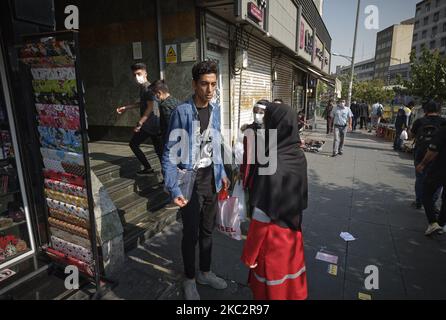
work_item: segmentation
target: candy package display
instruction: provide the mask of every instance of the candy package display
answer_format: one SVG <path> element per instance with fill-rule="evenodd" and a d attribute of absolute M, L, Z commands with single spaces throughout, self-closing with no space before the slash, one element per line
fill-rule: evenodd
<path fill-rule="evenodd" d="M 69 67 L 71 68 L 32 68 L 31 71 L 34 80 L 75 80 L 76 78 L 76 72 L 74 67 Z"/>
<path fill-rule="evenodd" d="M 75 185 L 51 179 L 45 179 L 44 183 L 45 187 L 46 188 L 50 190 L 59 192 L 78 197 L 83 198 L 87 198 L 87 193 L 86 189 Z"/>
<path fill-rule="evenodd" d="M 68 94 L 68 96 L 72 97 L 77 95 L 77 89 L 76 80 L 32 80 L 33 88 L 35 93 L 64 93 Z"/>
<path fill-rule="evenodd" d="M 51 248 L 45 248 L 45 250 L 48 256 L 56 261 L 66 265 L 71 265 L 76 266 L 79 270 L 79 271 L 92 277 L 94 275 L 93 266 L 87 263 L 75 258 L 68 255 L 57 250 L 55 250 Z"/>
<path fill-rule="evenodd" d="M 62 230 L 55 227 L 50 227 L 51 236 L 52 235 L 69 242 L 83 247 L 89 249 L 91 249 L 91 244 L 89 240 L 89 239 L 84 238 L 70 233 Z"/>
<path fill-rule="evenodd" d="M 71 224 L 85 228 L 88 228 L 88 224 L 87 220 L 79 218 L 79 217 L 54 209 L 49 209 L 49 213 L 51 217 L 64 221 Z"/>
<path fill-rule="evenodd" d="M 36 104 L 36 109 L 38 113 L 38 119 L 40 126 L 43 126 L 57 128 L 61 128 L 69 130 L 76 130 L 76 131 L 80 129 L 80 122 L 79 107 L 77 106 L 51 105 L 41 104 Z"/>
<path fill-rule="evenodd" d="M 75 244 L 73 244 L 62 239 L 52 236 L 51 239 L 52 244 L 54 249 L 55 249 L 70 256 L 85 262 L 90 264 L 93 260 L 93 258 L 91 250 L 85 248 Z"/>
<path fill-rule="evenodd" d="M 68 118 L 63 118 L 48 116 L 42 116 L 38 117 L 39 126 L 42 126 L 54 128 L 61 128 L 67 130 L 71 130 L 78 131 L 80 128 L 80 123 L 78 118 L 73 120 Z"/>
<path fill-rule="evenodd" d="M 13 235 L 8 235 L 6 236 L 0 236 L 0 262 L 3 260 L 7 259 L 27 250 L 28 250 L 28 247 L 25 241 L 22 240 Z"/>
<path fill-rule="evenodd" d="M 35 58 L 48 57 L 67 56 L 73 58 L 75 57 L 74 42 L 64 41 L 57 41 L 54 39 L 45 39 L 45 41 L 38 42 L 25 44 L 21 50 L 20 54 L 20 58 Z"/>
<path fill-rule="evenodd" d="M 51 57 L 29 58 L 25 58 L 21 59 L 21 60 L 24 64 L 29 65 L 35 68 L 58 68 L 56 67 L 65 68 L 70 68 L 74 67 L 75 61 L 74 59 L 67 56 L 53 56 L 55 57 Z"/>
<path fill-rule="evenodd" d="M 61 220 L 56 219 L 52 217 L 49 217 L 48 220 L 50 226 L 57 228 L 75 235 L 88 239 L 89 237 L 89 233 L 87 229 L 77 226 L 68 223 Z"/>
<path fill-rule="evenodd" d="M 10 134 L 10 132 L 6 130 L 1 130 L 0 133 L 0 139 L 2 146 L 2 153 L 3 159 L 8 159 L 6 158 L 14 157 L 14 151 Z"/>
<path fill-rule="evenodd" d="M 89 220 L 89 217 L 88 210 L 56 200 L 55 200 L 48 198 L 46 200 L 47 202 L 48 208 L 57 210 L 71 214 L 77 216 L 82 219 Z"/>
<path fill-rule="evenodd" d="M 43 148 L 47 148 L 60 150 L 78 153 L 82 152 L 81 136 L 78 131 L 61 129 L 62 128 L 52 128 L 39 126 L 38 129 L 40 136 L 40 141 Z"/>
<path fill-rule="evenodd" d="M 65 162 L 62 162 L 62 166 L 64 170 L 64 172 L 78 176 L 85 177 L 85 167 L 77 164 Z"/>
<path fill-rule="evenodd" d="M 44 166 L 46 169 L 58 172 L 65 173 L 65 171 L 63 167 L 62 166 L 62 162 L 60 161 L 49 159 L 43 158 Z"/>
<path fill-rule="evenodd" d="M 35 103 L 42 104 L 68 105 L 79 105 L 79 100 L 77 95 L 69 95 L 66 93 L 34 93 Z"/>
<path fill-rule="evenodd" d="M 45 158 L 63 162 L 74 163 L 79 165 L 83 165 L 84 161 L 83 157 L 81 154 L 70 152 L 68 152 L 57 150 L 45 148 L 41 148 L 41 153 L 43 158 Z"/>
<path fill-rule="evenodd" d="M 43 172 L 45 178 L 50 179 L 56 180 L 67 183 L 82 187 L 84 188 L 85 186 L 85 181 L 83 177 L 76 176 L 71 174 L 64 173 L 51 170 L 44 169 Z"/>
<path fill-rule="evenodd" d="M 49 189 L 45 189 L 45 193 L 47 197 L 56 200 L 72 205 L 86 209 L 88 208 L 88 203 L 86 198 L 82 198 L 55 191 Z"/>

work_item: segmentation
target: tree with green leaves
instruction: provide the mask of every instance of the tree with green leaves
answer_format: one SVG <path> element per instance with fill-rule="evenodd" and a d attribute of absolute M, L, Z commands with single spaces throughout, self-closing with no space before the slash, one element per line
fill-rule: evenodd
<path fill-rule="evenodd" d="M 394 97 L 394 90 L 388 90 L 385 86 L 384 81 L 377 79 L 375 80 L 359 82 L 354 83 L 353 90 L 353 95 L 354 99 L 359 100 L 363 100 L 369 104 L 375 103 L 379 101 L 379 102 L 383 103 L 391 101 Z"/>
<path fill-rule="evenodd" d="M 438 50 L 432 51 L 424 47 L 421 54 L 418 58 L 413 50 L 410 57 L 411 71 L 411 79 L 405 82 L 404 84 L 409 94 L 420 99 L 423 102 L 433 99 L 443 103 L 446 99 L 446 59 L 439 54 Z"/>

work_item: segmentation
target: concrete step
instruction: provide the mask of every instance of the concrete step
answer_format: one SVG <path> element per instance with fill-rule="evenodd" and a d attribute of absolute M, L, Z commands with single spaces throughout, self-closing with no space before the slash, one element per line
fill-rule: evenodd
<path fill-rule="evenodd" d="M 139 245 L 144 243 L 151 238 L 157 234 L 161 232 L 168 226 L 176 221 L 178 217 L 178 210 L 159 210 L 150 215 L 143 219 L 137 224 L 127 224 L 124 229 L 125 234 L 124 243 L 125 251 L 127 252 L 135 248 Z"/>
<path fill-rule="evenodd" d="M 142 216 L 151 212 L 153 212 L 162 208 L 169 203 L 170 200 L 168 195 L 164 193 L 163 188 L 159 188 L 147 194 L 140 195 L 135 193 L 133 193 L 115 202 L 121 217 L 124 226 L 125 228 L 125 224 L 137 221 Z"/>
<path fill-rule="evenodd" d="M 124 158 L 120 160 L 95 166 L 92 169 L 103 184 L 104 184 L 114 179 L 121 178 L 121 177 L 132 178 L 136 176 L 136 172 L 142 169 L 142 167 L 139 161 L 134 157 Z M 153 151 L 144 153 L 146 156 L 153 169 L 158 172 L 162 171 L 161 170 L 161 166 L 158 159 L 156 155 Z"/>
<path fill-rule="evenodd" d="M 156 186 L 161 182 L 161 177 L 155 173 L 155 174 L 149 176 L 139 177 L 135 177 L 135 179 L 129 178 L 119 178 L 111 180 L 104 184 L 104 186 L 109 194 L 112 200 L 116 202 L 125 197 L 133 193 L 143 193 Z"/>

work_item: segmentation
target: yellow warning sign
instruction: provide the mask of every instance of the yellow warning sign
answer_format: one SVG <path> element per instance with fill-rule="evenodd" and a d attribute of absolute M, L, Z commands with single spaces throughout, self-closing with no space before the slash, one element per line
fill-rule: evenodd
<path fill-rule="evenodd" d="M 166 63 L 176 63 L 178 62 L 177 45 L 167 45 L 166 48 Z"/>
<path fill-rule="evenodd" d="M 328 270 L 328 272 L 330 275 L 337 276 L 338 272 L 338 268 L 337 265 L 330 264 Z"/>

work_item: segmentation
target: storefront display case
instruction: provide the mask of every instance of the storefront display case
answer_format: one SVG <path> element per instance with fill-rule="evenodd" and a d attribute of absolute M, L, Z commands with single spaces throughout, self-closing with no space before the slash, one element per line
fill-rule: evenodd
<path fill-rule="evenodd" d="M 33 234 L 33 230 L 30 217 L 30 209 L 22 172 L 22 159 L 19 151 L 16 127 L 11 105 L 10 91 L 7 80 L 4 56 L 0 49 L 0 164 L 0 286 L 11 276 L 17 272 L 11 266 L 22 260 L 33 255 L 36 250 Z"/>

